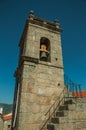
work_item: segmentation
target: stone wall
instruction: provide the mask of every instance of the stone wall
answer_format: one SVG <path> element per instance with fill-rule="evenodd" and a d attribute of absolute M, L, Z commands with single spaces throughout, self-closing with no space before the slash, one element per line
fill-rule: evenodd
<path fill-rule="evenodd" d="M 42 120 L 45 120 L 45 116 L 44 116 L 47 111 L 51 105 L 56 100 L 57 96 L 59 96 L 61 92 L 62 91 L 64 86 L 62 85 L 63 83 L 63 76 L 60 68 L 53 68 L 52 66 L 48 66 L 41 64 L 34 64 L 26 62 L 24 64 L 22 79 L 21 84 L 21 91 L 20 102 L 19 116 L 20 130 L 29 129 L 33 130 L 38 129 L 39 129 L 40 123 L 44 121 Z"/>
<path fill-rule="evenodd" d="M 11 119 L 7 120 L 4 120 L 3 129 L 4 130 L 11 130 Z"/>
<path fill-rule="evenodd" d="M 74 113 L 73 114 L 73 119 L 75 123 L 76 129 L 77 130 L 86 130 L 86 98 L 81 98 L 83 99 L 78 99 L 77 102 L 76 108 Z"/>
<path fill-rule="evenodd" d="M 3 130 L 3 118 L 1 113 L 0 116 L 0 130 Z"/>
<path fill-rule="evenodd" d="M 55 130 L 70 130 L 68 129 L 73 130 L 86 130 L 86 98 L 81 98 L 83 99 L 77 99 L 77 102 L 74 104 L 68 105 L 69 110 L 65 111 L 64 112 L 65 117 L 64 115 L 64 117 L 60 117 L 59 119 L 59 123 L 60 124 L 56 125 Z"/>

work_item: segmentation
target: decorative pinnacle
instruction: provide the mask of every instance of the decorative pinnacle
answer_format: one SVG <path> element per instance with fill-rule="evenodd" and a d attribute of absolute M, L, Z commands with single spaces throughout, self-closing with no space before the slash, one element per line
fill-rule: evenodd
<path fill-rule="evenodd" d="M 30 15 L 34 15 L 34 11 L 32 10 L 30 10 Z"/>
<path fill-rule="evenodd" d="M 32 9 L 30 12 L 29 18 L 32 19 L 33 19 L 34 15 L 34 11 Z"/>
<path fill-rule="evenodd" d="M 58 20 L 56 19 L 53 21 L 56 23 L 58 23 Z"/>
<path fill-rule="evenodd" d="M 56 20 L 55 18 L 54 22 L 56 26 L 57 29 L 59 25 L 59 23 L 57 19 Z"/>

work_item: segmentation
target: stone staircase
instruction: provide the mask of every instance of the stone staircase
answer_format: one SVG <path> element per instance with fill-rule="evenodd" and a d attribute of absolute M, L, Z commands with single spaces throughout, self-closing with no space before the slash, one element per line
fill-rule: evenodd
<path fill-rule="evenodd" d="M 47 118 L 47 114 L 49 116 L 45 122 L 42 126 L 40 130 L 86 130 L 86 98 L 83 98 L 82 95 L 80 85 L 77 84 L 77 85 L 72 82 L 71 80 L 66 77 L 65 87 L 64 88 L 62 92 L 59 97 L 58 97 L 56 102 L 52 105 L 46 114 L 45 114 Z M 80 96 L 78 99 L 78 92 L 80 92 Z M 76 92 L 76 98 L 74 94 L 74 93 Z"/>
<path fill-rule="evenodd" d="M 59 109 L 55 112 L 55 115 L 51 118 L 50 123 L 47 124 L 47 128 L 43 130 L 86 130 L 86 99 L 66 99 L 66 100 L 60 107 L 59 105 Z"/>
<path fill-rule="evenodd" d="M 60 106 L 59 104 L 59 108 L 56 110 L 55 111 L 55 112 L 51 118 L 49 120 L 46 125 L 47 126 L 42 129 L 39 130 L 86 130 L 86 99 L 84 98 L 67 97 L 66 97 L 64 101 Z"/>

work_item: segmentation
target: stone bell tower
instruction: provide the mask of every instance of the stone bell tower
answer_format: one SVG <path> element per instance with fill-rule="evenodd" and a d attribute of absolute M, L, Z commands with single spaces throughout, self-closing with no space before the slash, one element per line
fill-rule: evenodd
<path fill-rule="evenodd" d="M 19 60 L 18 66 L 15 72 L 16 83 L 15 88 L 14 102 L 13 113 L 12 126 L 12 130 L 40 130 L 40 125 L 45 119 L 45 114 L 55 100 L 61 92 L 63 90 L 64 84 L 64 75 L 63 64 L 62 53 L 61 40 L 61 36 L 60 34 L 62 30 L 59 27 L 59 23 L 58 21 L 50 22 L 47 21 L 34 16 L 34 12 L 32 10 L 26 22 L 25 26 L 19 45 L 20 49 Z"/>

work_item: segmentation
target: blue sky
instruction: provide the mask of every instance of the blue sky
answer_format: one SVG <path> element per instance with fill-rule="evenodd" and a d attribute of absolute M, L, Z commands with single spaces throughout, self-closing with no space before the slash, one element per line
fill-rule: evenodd
<path fill-rule="evenodd" d="M 52 21 L 56 19 L 58 19 L 60 23 L 60 27 L 64 30 L 63 31 L 61 35 L 63 52 L 64 68 L 65 73 L 76 83 L 81 83 L 82 85 L 82 89 L 86 91 L 86 1 L 84 0 L 20 0 L 22 1 L 14 0 L 0 0 L 0 102 L 8 103 L 12 103 L 13 99 L 14 90 L 15 84 L 14 72 L 16 69 L 18 62 L 19 49 L 18 46 L 21 35 L 22 34 L 25 23 L 26 20 L 29 15 L 30 10 L 34 10 L 35 16 L 40 17 L 47 20 Z"/>

